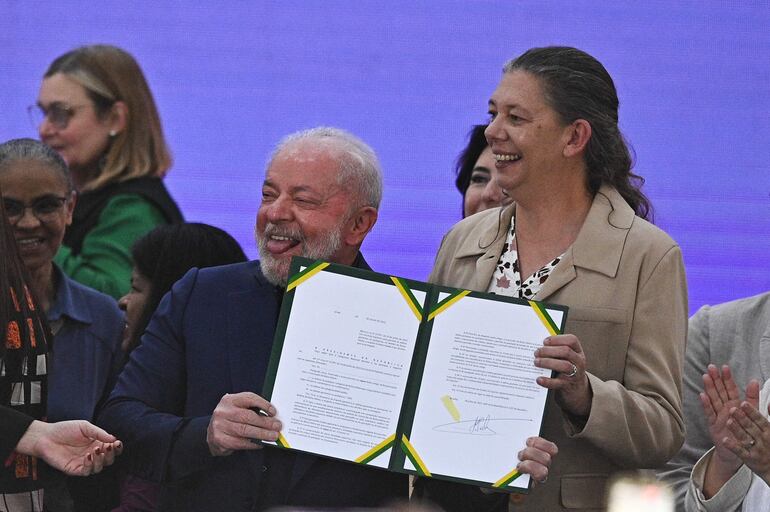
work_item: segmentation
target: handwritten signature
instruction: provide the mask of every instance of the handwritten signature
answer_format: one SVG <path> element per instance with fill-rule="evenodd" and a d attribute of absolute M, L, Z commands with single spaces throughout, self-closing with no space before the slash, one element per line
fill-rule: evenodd
<path fill-rule="evenodd" d="M 435 431 L 456 434 L 478 436 L 486 436 L 509 435 L 507 434 L 513 426 L 509 422 L 532 422 L 531 418 L 496 418 L 490 415 L 478 416 L 474 419 L 448 423 L 437 425 L 431 429 Z"/>
<path fill-rule="evenodd" d="M 483 417 L 476 417 L 471 426 L 469 430 L 472 433 L 487 431 L 494 433 L 494 431 L 489 427 L 489 423 L 491 419 L 491 415 L 487 415 Z"/>

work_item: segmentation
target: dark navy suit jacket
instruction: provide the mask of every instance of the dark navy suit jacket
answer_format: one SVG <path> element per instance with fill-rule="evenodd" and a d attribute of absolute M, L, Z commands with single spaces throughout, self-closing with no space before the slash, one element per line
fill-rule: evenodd
<path fill-rule="evenodd" d="M 278 505 L 347 507 L 378 505 L 407 495 L 406 476 L 348 463 L 268 447 L 254 451 L 240 451 L 226 457 L 212 457 L 206 442 L 206 430 L 213 410 L 224 394 L 246 391 L 261 393 L 272 346 L 281 295 L 260 273 L 258 261 L 188 272 L 164 298 L 123 372 L 100 417 L 100 424 L 122 439 L 138 475 L 167 483 L 162 510 L 209 511 L 261 510 Z M 367 266 L 359 254 L 358 266 Z"/>

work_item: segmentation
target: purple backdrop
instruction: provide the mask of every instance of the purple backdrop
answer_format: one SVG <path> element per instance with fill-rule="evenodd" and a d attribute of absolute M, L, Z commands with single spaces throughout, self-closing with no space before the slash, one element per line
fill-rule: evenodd
<path fill-rule="evenodd" d="M 532 46 L 563 44 L 580 47 L 599 58 L 615 78 L 621 100 L 621 126 L 637 152 L 637 171 L 647 179 L 646 190 L 656 206 L 656 222 L 682 244 L 688 273 L 691 308 L 770 290 L 770 268 L 765 250 L 770 246 L 770 166 L 765 155 L 770 137 L 770 2 L 622 2 L 600 6 L 594 2 L 517 1 L 355 2 L 314 1 L 252 2 L 59 1 L 47 2 L 0 0 L 0 140 L 34 134 L 24 109 L 35 100 L 41 74 L 53 58 L 76 45 L 101 42 L 117 44 L 134 54 L 144 69 L 156 98 L 176 162 L 167 182 L 189 220 L 213 223 L 233 233 L 252 257 L 255 253 L 252 233 L 265 160 L 274 142 L 289 132 L 325 123 L 350 130 L 371 144 L 380 155 L 385 171 L 385 197 L 378 225 L 365 244 L 367 257 L 376 269 L 419 279 L 426 278 L 442 235 L 459 218 L 460 202 L 450 170 L 470 125 L 485 120 L 486 102 L 498 79 L 502 62 Z"/>

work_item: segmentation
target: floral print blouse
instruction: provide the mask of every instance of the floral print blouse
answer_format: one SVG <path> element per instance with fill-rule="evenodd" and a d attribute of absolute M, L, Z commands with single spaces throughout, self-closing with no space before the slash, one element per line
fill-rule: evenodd
<path fill-rule="evenodd" d="M 563 258 L 563 254 L 557 257 L 526 279 L 521 278 L 515 240 L 515 214 L 511 219 L 511 224 L 502 253 L 493 274 L 487 290 L 490 293 L 498 294 L 525 299 L 531 299 L 541 288 L 555 267 Z"/>

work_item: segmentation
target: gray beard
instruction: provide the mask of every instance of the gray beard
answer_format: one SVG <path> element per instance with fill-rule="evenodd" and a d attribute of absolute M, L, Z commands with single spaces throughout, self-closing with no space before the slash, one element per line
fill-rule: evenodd
<path fill-rule="evenodd" d="M 273 224 L 268 224 L 263 234 L 257 236 L 258 249 L 260 258 L 260 267 L 263 274 L 268 281 L 274 285 L 285 288 L 287 284 L 290 264 L 290 258 L 275 258 L 267 249 L 267 239 L 270 234 L 286 234 L 282 230 Z M 344 220 L 325 233 L 312 240 L 305 238 L 304 234 L 298 231 L 291 233 L 291 237 L 298 238 L 303 247 L 301 255 L 310 259 L 329 260 L 331 256 L 338 252 L 342 245 L 342 229 Z"/>

